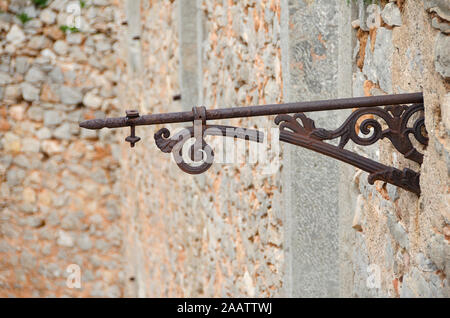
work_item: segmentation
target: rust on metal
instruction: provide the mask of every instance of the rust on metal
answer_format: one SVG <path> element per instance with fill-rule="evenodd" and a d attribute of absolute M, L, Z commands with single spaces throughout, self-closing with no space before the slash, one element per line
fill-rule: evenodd
<path fill-rule="evenodd" d="M 140 141 L 141 138 L 137 136 L 135 136 L 135 127 L 130 120 L 134 119 L 139 117 L 139 112 L 136 110 L 127 110 L 126 113 L 126 117 L 128 121 L 131 124 L 129 124 L 131 132 L 130 131 L 130 136 L 126 137 L 125 141 L 129 142 L 131 147 L 134 147 L 136 142 Z"/>
<path fill-rule="evenodd" d="M 208 170 L 214 160 L 214 152 L 204 139 L 206 135 L 229 136 L 232 130 L 231 137 L 260 142 L 264 139 L 261 131 L 221 125 L 207 125 L 205 121 L 234 118 L 276 115 L 275 122 L 280 128 L 280 141 L 300 146 L 326 155 L 357 167 L 369 173 L 369 181 L 372 185 L 375 180 L 381 180 L 420 195 L 419 173 L 407 168 L 400 170 L 361 156 L 343 148 L 350 140 L 359 145 L 368 146 L 384 138 L 390 140 L 394 147 L 407 158 L 421 164 L 424 156 L 414 146 L 410 139 L 410 134 L 420 143 L 426 146 L 428 142 L 424 120 L 423 93 L 403 94 L 350 98 L 316 101 L 215 109 L 208 110 L 204 107 L 193 107 L 192 111 L 145 115 L 141 116 L 135 110 L 127 111 L 125 117 L 88 120 L 80 123 L 80 127 L 90 129 L 130 127 L 132 133 L 126 139 L 132 147 L 141 139 L 135 135 L 135 126 L 190 122 L 199 123 L 199 136 L 195 125 L 187 128 L 182 132 L 170 137 L 170 131 L 164 127 L 154 134 L 155 143 L 161 151 L 173 154 L 178 166 L 187 173 L 198 174 Z M 333 131 L 315 127 L 315 123 L 303 113 L 308 112 L 350 109 L 357 108 L 341 126 Z M 196 165 L 186 163 L 181 154 L 183 145 L 189 138 L 195 138 L 195 143 L 191 147 L 191 159 Z M 335 146 L 323 141 L 340 138 L 339 145 Z M 382 120 L 387 128 L 383 129 L 381 123 L 372 117 L 364 119 L 366 115 L 372 115 Z M 359 127 L 360 134 L 356 129 L 359 119 L 363 120 Z M 408 126 L 409 121 L 414 121 L 413 126 Z"/>

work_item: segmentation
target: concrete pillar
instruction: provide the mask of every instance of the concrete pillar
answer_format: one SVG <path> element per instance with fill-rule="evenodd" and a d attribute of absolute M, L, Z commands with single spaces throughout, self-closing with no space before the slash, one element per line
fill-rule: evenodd
<path fill-rule="evenodd" d="M 140 5 L 141 1 L 139 0 L 127 0 L 126 5 L 126 12 L 128 27 L 127 39 L 128 47 L 128 63 L 131 73 L 138 75 L 142 68 L 142 54 L 140 41 L 141 31 Z"/>
<path fill-rule="evenodd" d="M 284 145 L 283 191 L 285 208 L 285 254 L 286 260 L 285 293 L 286 297 L 339 297 L 339 188 L 347 186 L 340 183 L 340 163 L 333 159 L 296 146 Z M 349 10 L 345 9 L 346 1 L 307 0 L 282 0 L 282 49 L 284 92 L 286 102 L 339 98 L 341 91 L 351 96 L 351 63 L 343 57 L 351 58 L 351 53 L 341 51 L 344 47 L 351 50 L 351 44 L 345 41 L 342 32 L 348 32 L 339 26 L 350 25 Z M 309 115 L 316 123 L 316 127 L 335 128 L 343 122 L 346 114 L 328 111 Z M 349 75 L 349 80 L 339 83 Z M 350 71 L 344 66 L 348 63 Z"/>
<path fill-rule="evenodd" d="M 202 32 L 202 12 L 198 9 L 200 5 L 200 0 L 185 0 L 178 3 L 179 27 L 180 51 L 180 70 L 181 104 L 183 110 L 191 110 L 193 106 L 200 106 L 202 102 L 202 71 L 201 54 Z"/>
<path fill-rule="evenodd" d="M 355 168 L 347 164 L 341 163 L 339 180 L 340 181 L 339 194 L 339 272 L 339 297 L 351 297 L 353 286 L 353 267 L 350 261 L 351 257 L 354 252 L 352 248 L 355 240 L 355 232 L 352 227 L 352 221 L 359 192 L 353 181 L 355 173 Z M 357 67 L 353 59 L 353 49 L 356 43 L 355 31 L 351 26 L 351 21 L 357 18 L 356 6 L 352 3 L 346 5 L 342 0 L 339 16 L 339 51 L 338 74 L 338 81 L 337 85 L 338 93 L 338 98 L 352 97 L 354 94 L 353 89 L 353 72 L 355 72 Z M 340 111 L 341 116 L 347 117 L 351 114 L 351 110 Z M 352 150 L 350 144 L 347 149 Z"/>

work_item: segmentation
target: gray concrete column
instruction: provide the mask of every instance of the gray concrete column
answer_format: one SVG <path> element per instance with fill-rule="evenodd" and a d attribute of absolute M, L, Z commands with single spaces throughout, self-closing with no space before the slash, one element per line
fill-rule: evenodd
<path fill-rule="evenodd" d="M 355 168 L 347 164 L 341 163 L 339 180 L 341 185 L 339 188 L 339 297 L 351 297 L 353 286 L 353 267 L 350 261 L 353 251 L 352 247 L 355 240 L 355 232 L 352 227 L 352 221 L 359 192 L 356 188 L 353 180 L 355 173 Z M 343 2 L 340 7 L 339 38 L 338 83 L 337 82 L 338 98 L 352 97 L 354 93 L 353 90 L 353 74 L 357 68 L 353 58 L 353 49 L 356 43 L 355 31 L 351 26 L 351 21 L 357 18 L 356 6 L 352 3 L 348 5 Z M 351 110 L 340 111 L 341 115 L 346 117 L 351 114 Z M 347 149 L 352 150 L 350 145 Z"/>
<path fill-rule="evenodd" d="M 189 110 L 194 106 L 199 106 L 202 102 L 202 65 L 201 61 L 202 27 L 202 13 L 199 9 L 200 4 L 200 0 L 184 0 L 178 2 L 179 28 L 180 54 L 180 70 L 181 102 L 183 110 Z"/>
<path fill-rule="evenodd" d="M 286 258 L 285 295 L 289 297 L 339 297 L 339 187 L 344 186 L 340 182 L 340 163 L 333 159 L 296 146 L 284 145 L 283 191 L 285 208 L 285 252 Z M 282 48 L 284 95 L 287 102 L 337 98 L 344 89 L 351 88 L 351 72 L 338 62 L 348 53 L 340 50 L 340 45 L 349 46 L 339 34 L 345 29 L 339 27 L 345 23 L 350 24 L 348 13 L 344 7 L 346 1 L 310 0 L 282 0 Z M 316 121 L 316 127 L 335 128 L 343 122 L 345 114 L 338 112 L 321 112 L 307 115 Z M 350 67 L 350 61 L 346 61 Z"/>
<path fill-rule="evenodd" d="M 126 12 L 128 27 L 127 39 L 128 45 L 128 64 L 130 69 L 132 73 L 138 75 L 142 68 L 142 56 L 140 36 L 141 36 L 141 23 L 140 8 L 141 0 L 126 0 Z"/>

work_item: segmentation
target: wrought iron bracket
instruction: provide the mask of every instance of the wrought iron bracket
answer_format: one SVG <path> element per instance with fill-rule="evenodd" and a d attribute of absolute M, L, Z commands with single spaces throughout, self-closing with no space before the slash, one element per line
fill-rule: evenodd
<path fill-rule="evenodd" d="M 153 114 L 140 116 L 136 110 L 126 111 L 126 117 L 109 118 L 88 120 L 80 123 L 80 127 L 91 129 L 130 127 L 132 133 L 125 139 L 132 147 L 141 139 L 135 135 L 135 126 L 187 122 L 193 122 L 194 124 L 171 137 L 168 128 L 162 128 L 153 135 L 157 146 L 164 153 L 172 153 L 177 164 L 183 171 L 192 174 L 199 174 L 209 169 L 214 160 L 214 152 L 204 139 L 206 135 L 225 136 L 259 142 L 263 141 L 263 133 L 256 130 L 220 125 L 207 125 L 205 121 L 232 118 L 276 115 L 275 122 L 280 128 L 280 141 L 303 147 L 355 166 L 369 173 L 369 183 L 380 180 L 420 195 L 419 173 L 407 168 L 402 170 L 382 164 L 343 148 L 350 140 L 359 145 L 365 146 L 373 144 L 381 139 L 388 139 L 399 152 L 406 158 L 421 164 L 423 160 L 423 154 L 418 151 L 410 138 L 412 134 L 419 144 L 426 146 L 428 142 L 424 119 L 423 93 L 404 94 L 351 98 L 308 102 L 240 107 L 207 110 L 203 107 L 193 107 L 192 112 L 178 112 L 162 114 Z M 329 130 L 315 127 L 314 121 L 306 116 L 305 112 L 348 109 L 357 108 L 336 130 Z M 183 146 L 190 138 L 195 138 L 195 143 L 191 146 L 190 153 L 192 163 L 185 162 L 182 155 Z M 340 138 L 337 146 L 324 141 Z"/>

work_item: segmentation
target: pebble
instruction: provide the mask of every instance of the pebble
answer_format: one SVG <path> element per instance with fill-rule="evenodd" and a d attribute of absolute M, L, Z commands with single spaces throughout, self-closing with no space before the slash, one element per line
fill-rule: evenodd
<path fill-rule="evenodd" d="M 29 62 L 29 58 L 28 57 L 24 57 L 20 56 L 15 59 L 15 71 L 20 74 L 25 74 L 28 69 L 30 64 Z"/>
<path fill-rule="evenodd" d="M 14 105 L 16 106 L 12 106 L 9 110 L 9 114 L 15 121 L 19 121 L 23 120 L 25 108 L 21 105 Z"/>
<path fill-rule="evenodd" d="M 39 36 L 33 36 L 29 42 L 27 46 L 35 50 L 41 50 L 50 45 L 51 41 L 45 36 L 41 35 Z"/>
<path fill-rule="evenodd" d="M 41 21 L 49 25 L 51 25 L 55 23 L 56 17 L 56 13 L 52 10 L 48 8 L 43 10 L 42 10 L 39 17 Z"/>
<path fill-rule="evenodd" d="M 441 74 L 441 76 L 447 79 L 450 78 L 450 36 L 443 34 L 445 33 L 440 33 L 436 36 L 435 45 L 435 67 L 437 71 Z"/>
<path fill-rule="evenodd" d="M 58 233 L 57 244 L 61 246 L 69 247 L 73 247 L 74 245 L 74 240 L 72 236 L 66 232 L 61 230 L 59 230 Z"/>
<path fill-rule="evenodd" d="M 62 122 L 62 118 L 59 112 L 53 110 L 49 110 L 44 112 L 44 125 L 47 126 L 54 126 L 59 124 Z"/>
<path fill-rule="evenodd" d="M 22 144 L 22 150 L 25 152 L 38 153 L 40 149 L 40 144 L 39 140 L 32 138 L 24 138 Z"/>
<path fill-rule="evenodd" d="M 66 42 L 67 41 L 59 40 L 57 41 L 56 41 L 53 47 L 54 52 L 58 54 L 59 55 L 63 56 L 67 54 L 68 50 L 68 46 Z"/>
<path fill-rule="evenodd" d="M 68 140 L 71 139 L 71 127 L 69 123 L 63 123 L 62 125 L 58 127 L 54 130 L 53 135 L 55 138 Z"/>
<path fill-rule="evenodd" d="M 63 150 L 63 149 L 59 143 L 57 141 L 53 140 L 44 140 L 42 143 L 42 151 L 48 155 L 54 155 L 62 152 Z"/>
<path fill-rule="evenodd" d="M 21 151 L 22 145 L 21 138 L 15 134 L 11 132 L 6 132 L 2 139 L 1 138 L 1 142 L 5 151 L 8 152 L 16 153 Z"/>
<path fill-rule="evenodd" d="M 83 100 L 83 104 L 88 107 L 94 109 L 98 109 L 102 104 L 102 98 L 98 96 L 94 93 L 93 92 L 89 92 L 84 96 Z"/>
<path fill-rule="evenodd" d="M 83 35 L 80 33 L 71 33 L 67 35 L 66 38 L 67 43 L 78 45 L 82 43 L 83 39 Z"/>
<path fill-rule="evenodd" d="M 6 40 L 11 43 L 15 45 L 22 43 L 25 39 L 26 37 L 24 33 L 21 28 L 14 24 L 11 28 L 6 37 Z"/>
<path fill-rule="evenodd" d="M 40 91 L 39 88 L 38 88 L 27 82 L 23 82 L 21 85 L 23 99 L 30 102 L 37 101 L 39 100 L 39 95 Z"/>
<path fill-rule="evenodd" d="M 46 77 L 44 73 L 38 68 L 36 67 L 32 67 L 27 73 L 25 77 L 25 80 L 28 82 L 32 83 L 36 83 L 44 81 Z"/>
<path fill-rule="evenodd" d="M 32 204 L 35 203 L 36 199 L 36 195 L 34 190 L 31 188 L 25 188 L 23 192 L 23 201 L 26 203 Z"/>
<path fill-rule="evenodd" d="M 0 72 L 0 85 L 2 85 L 2 86 L 10 84 L 12 81 L 12 77 L 8 74 L 4 72 Z"/>
<path fill-rule="evenodd" d="M 44 113 L 42 108 L 38 106 L 32 106 L 28 109 L 27 114 L 27 115 L 30 119 L 35 121 L 39 121 L 43 120 L 43 113 Z"/>
<path fill-rule="evenodd" d="M 50 79 L 55 83 L 62 84 L 64 81 L 64 76 L 60 67 L 59 66 L 55 66 L 49 74 Z"/>
<path fill-rule="evenodd" d="M 8 186 L 13 187 L 17 186 L 22 183 L 22 182 L 24 179 L 26 174 L 24 170 L 19 168 L 11 168 L 7 173 L 7 178 L 6 178 Z"/>
<path fill-rule="evenodd" d="M 450 22 L 445 22 L 447 21 L 440 22 L 438 18 L 436 17 L 435 16 L 432 20 L 432 26 L 437 29 L 438 29 L 445 34 L 449 35 L 450 33 Z"/>
<path fill-rule="evenodd" d="M 401 26 L 402 22 L 400 10 L 396 4 L 392 2 L 388 3 L 388 5 L 387 3 L 381 13 L 381 16 L 384 22 L 390 26 Z"/>
<path fill-rule="evenodd" d="M 77 242 L 78 247 L 82 250 L 85 251 L 89 250 L 91 249 L 93 245 L 91 240 L 88 234 L 82 234 L 82 235 L 78 237 Z"/>
<path fill-rule="evenodd" d="M 20 85 L 8 85 L 4 91 L 4 95 L 3 97 L 5 101 L 13 103 L 17 101 L 22 95 L 22 93 Z"/>
<path fill-rule="evenodd" d="M 81 103 L 83 99 L 83 96 L 80 90 L 80 89 L 74 87 L 66 86 L 62 86 L 60 89 L 60 98 L 62 102 L 63 103 L 69 105 L 75 105 Z"/>

